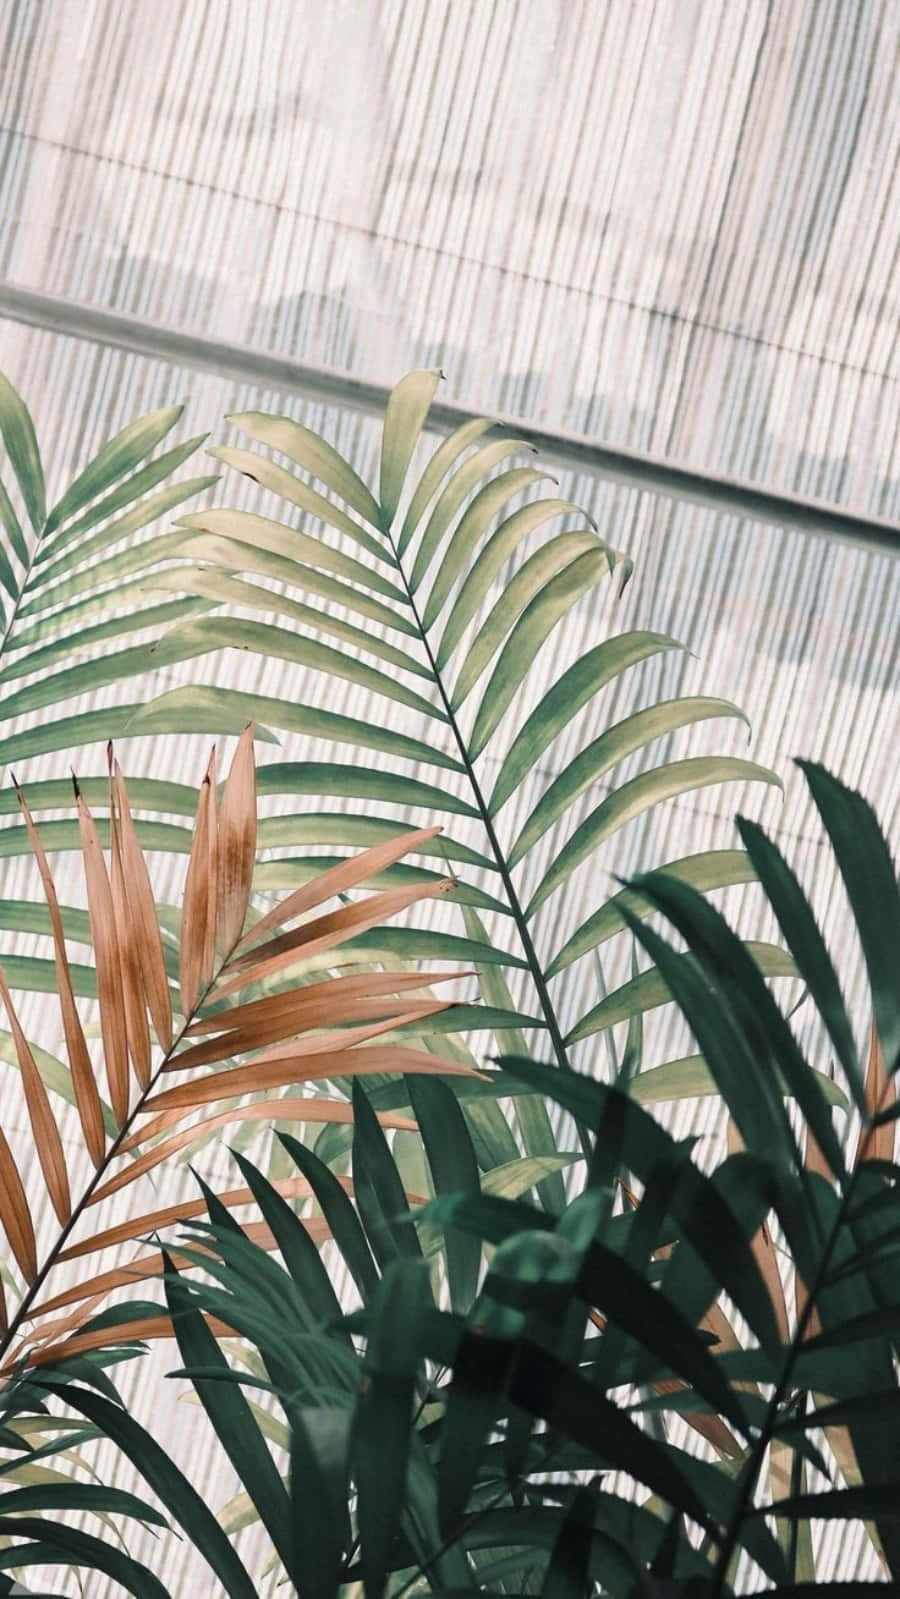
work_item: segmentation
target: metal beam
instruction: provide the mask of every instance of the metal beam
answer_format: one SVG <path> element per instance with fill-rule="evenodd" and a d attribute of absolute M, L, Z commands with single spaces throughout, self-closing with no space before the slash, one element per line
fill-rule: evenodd
<path fill-rule="evenodd" d="M 128 315 L 55 297 L 8 282 L 0 282 L 0 317 L 180 366 L 206 370 L 227 378 L 265 388 L 299 393 L 309 399 L 381 416 L 390 391 L 385 385 L 363 380 L 348 372 L 320 367 L 221 340 L 207 338 Z M 535 425 L 521 418 L 498 416 L 497 421 L 559 463 L 653 494 L 686 500 L 717 512 L 793 528 L 900 555 L 900 527 L 883 519 L 846 510 L 831 503 L 770 491 L 754 484 L 691 470 L 644 453 L 611 448 L 586 437 Z M 473 414 L 460 405 L 440 400 L 433 404 L 428 423 L 441 431 L 450 431 Z"/>

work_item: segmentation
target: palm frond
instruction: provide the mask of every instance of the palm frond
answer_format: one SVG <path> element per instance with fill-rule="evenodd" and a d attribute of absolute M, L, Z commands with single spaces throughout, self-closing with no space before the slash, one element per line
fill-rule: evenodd
<path fill-rule="evenodd" d="M 368 928 L 449 886 L 449 881 L 369 894 L 328 910 L 329 901 L 367 884 L 389 861 L 398 861 L 421 840 L 418 832 L 392 839 L 317 877 L 247 926 L 256 844 L 256 794 L 252 727 L 241 737 L 217 814 L 212 761 L 199 791 L 179 936 L 177 1003 L 149 877 L 121 770 L 110 754 L 109 813 L 110 852 L 108 860 L 83 789 L 76 786 L 88 912 L 105 1084 L 91 1052 L 77 1004 L 62 915 L 42 838 L 23 794 L 18 797 L 41 877 L 54 944 L 53 969 L 67 1051 L 67 1079 L 94 1174 L 77 1193 L 39 1058 L 21 1027 L 8 976 L 0 972 L 0 996 L 7 1014 L 44 1191 L 60 1226 L 49 1252 L 38 1254 L 36 1212 L 9 1138 L 0 1129 L 0 1218 L 17 1272 L 18 1304 L 3 1302 L 2 1369 L 9 1374 L 26 1361 L 44 1363 L 114 1341 L 124 1331 L 108 1320 L 88 1323 L 109 1291 L 157 1272 L 157 1255 L 111 1268 L 103 1260 L 108 1250 L 155 1233 L 195 1212 L 194 1201 L 143 1214 L 132 1198 L 127 1220 L 106 1221 L 110 1200 L 210 1128 L 260 1117 L 259 1093 L 293 1087 L 294 1096 L 269 1107 L 283 1120 L 346 1121 L 345 1101 L 297 1096 L 299 1084 L 322 1084 L 345 1074 L 397 1070 L 451 1074 L 467 1069 L 438 1053 L 409 1045 L 379 1046 L 379 1036 L 442 1014 L 449 1002 L 423 992 L 421 975 L 377 970 L 310 981 L 302 965 L 308 954 L 331 950 L 360 927 Z M 56 1286 L 70 1262 L 89 1264 L 92 1276 Z M 253 1200 L 250 1191 L 238 1188 L 222 1201 L 236 1207 Z M 430 989 L 458 975 L 447 969 L 429 977 Z M 208 1107 L 196 1131 L 190 1120 L 201 1107 Z M 283 1191 L 309 1193 L 304 1181 Z"/>
<path fill-rule="evenodd" d="M 414 468 L 439 374 L 420 370 L 403 379 L 391 395 L 383 425 L 380 484 L 374 493 L 330 443 L 292 419 L 251 411 L 231 418 L 249 447 L 216 447 L 214 457 L 256 482 L 285 518 L 221 505 L 181 517 L 181 556 L 192 563 L 186 584 L 228 606 L 227 614 L 187 619 L 164 638 L 160 648 L 199 654 L 224 645 L 292 663 L 312 675 L 341 678 L 371 694 L 376 711 L 366 720 L 323 708 L 324 697 L 280 699 L 214 687 L 171 690 L 136 713 L 130 727 L 135 733 L 234 725 L 237 717 L 333 742 L 348 753 L 328 761 L 277 763 L 264 773 L 265 793 L 308 794 L 362 801 L 359 811 L 322 809 L 329 838 L 343 847 L 374 838 L 387 820 L 370 812 L 372 803 L 480 824 L 475 846 L 442 839 L 441 848 L 461 874 L 454 898 L 498 917 L 499 935 L 470 937 L 478 968 L 501 964 L 530 973 L 538 1015 L 559 1063 L 568 1065 L 572 1044 L 593 1029 L 582 1016 L 564 1038 L 552 990 L 553 978 L 624 928 L 616 893 L 562 940 L 543 908 L 555 905 L 603 844 L 652 807 L 712 784 L 777 782 L 772 773 L 742 758 L 705 756 L 666 760 L 619 782 L 616 767 L 691 725 L 742 714 L 728 702 L 703 695 L 662 701 L 609 727 L 566 763 L 517 823 L 538 762 L 563 742 L 580 712 L 631 669 L 679 645 L 666 635 L 633 630 L 592 643 L 537 696 L 533 665 L 579 603 L 605 583 L 628 580 L 631 562 L 603 541 L 589 517 L 573 502 L 537 493 L 550 480 L 533 464 L 531 447 L 475 419 L 438 446 L 417 478 Z M 754 877 L 743 850 L 719 850 L 672 864 L 706 892 Z M 280 843 L 305 842 L 312 819 L 284 815 L 276 828 Z M 563 843 L 540 869 L 540 846 L 550 828 L 563 829 Z M 284 887 L 292 868 L 275 860 L 266 881 Z M 574 823 L 585 793 L 595 795 L 586 817 Z"/>
<path fill-rule="evenodd" d="M 76 703 L 84 693 L 146 673 L 157 661 L 148 651 L 162 628 L 210 609 L 216 602 L 157 584 L 163 574 L 171 584 L 174 536 L 142 532 L 215 483 L 214 474 L 169 481 L 205 440 L 202 434 L 154 453 L 179 423 L 184 407 L 171 405 L 138 418 L 110 440 L 77 476 L 56 504 L 47 509 L 42 456 L 28 408 L 7 379 L 0 374 L 0 428 L 9 470 L 6 484 L 0 471 L 0 642 L 0 761 L 4 766 L 56 750 L 71 749 L 121 734 L 135 706 L 123 705 L 99 713 L 79 711 Z M 143 633 L 147 642 L 131 642 Z"/>

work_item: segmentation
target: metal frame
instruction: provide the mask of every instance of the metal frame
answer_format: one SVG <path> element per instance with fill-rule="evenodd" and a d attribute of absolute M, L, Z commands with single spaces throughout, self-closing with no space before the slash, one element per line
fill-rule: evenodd
<path fill-rule="evenodd" d="M 290 360 L 275 354 L 193 334 L 125 314 L 59 298 L 7 282 L 0 282 L 0 318 L 215 374 L 270 389 L 298 392 L 311 400 L 353 408 L 368 414 L 382 415 L 390 390 L 386 385 L 363 380 L 350 373 Z M 900 555 L 900 525 L 826 502 L 770 491 L 753 484 L 688 469 L 645 453 L 609 448 L 589 438 L 546 427 L 538 427 L 519 417 L 498 417 L 498 424 L 515 432 L 557 462 L 646 492 L 683 499 L 724 514 L 780 525 L 866 547 L 879 552 Z M 456 403 L 438 400 L 433 404 L 428 422 L 437 429 L 450 431 L 474 414 Z"/>

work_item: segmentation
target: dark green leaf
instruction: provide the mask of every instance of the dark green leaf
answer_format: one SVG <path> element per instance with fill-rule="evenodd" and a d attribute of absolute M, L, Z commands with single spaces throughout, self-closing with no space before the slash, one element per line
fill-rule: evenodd
<path fill-rule="evenodd" d="M 889 1077 L 900 1068 L 900 986 L 897 981 L 896 953 L 900 943 L 900 884 L 887 842 L 869 802 L 814 762 L 798 761 L 831 841 L 855 918 L 871 985 L 874 1014 Z"/>
<path fill-rule="evenodd" d="M 412 1109 L 424 1144 L 435 1189 L 439 1195 L 479 1192 L 479 1172 L 472 1141 L 457 1100 L 451 1088 L 435 1077 L 411 1076 L 406 1079 Z M 477 1238 L 450 1228 L 446 1233 L 445 1241 L 447 1274 L 452 1306 L 456 1311 L 467 1312 L 473 1302 L 477 1288 L 481 1256 L 480 1244 Z"/>
<path fill-rule="evenodd" d="M 309 1150 L 290 1134 L 279 1131 L 276 1135 L 310 1185 L 323 1216 L 364 1301 L 373 1294 L 378 1280 L 378 1274 L 362 1228 L 352 1205 L 334 1174 Z"/>
<path fill-rule="evenodd" d="M 852 1029 L 831 958 L 799 881 L 775 844 L 754 821 L 738 816 L 736 822 L 749 858 L 763 887 L 797 967 L 824 1021 L 859 1108 L 864 1106 L 862 1071 Z"/>
<path fill-rule="evenodd" d="M 165 1518 L 157 1511 L 132 1494 L 116 1488 L 86 1484 L 74 1480 L 69 1482 L 46 1482 L 20 1487 L 5 1488 L 2 1497 L 2 1515 L 10 1516 L 17 1512 L 29 1512 L 46 1510 L 59 1512 L 67 1510 L 128 1515 L 151 1525 L 162 1527 L 167 1525 Z M 57 1442 L 57 1449 L 61 1448 L 63 1443 Z"/>
<path fill-rule="evenodd" d="M 0 1538 L 16 1537 L 30 1541 L 0 1552 L 0 1563 L 16 1567 L 58 1562 L 80 1566 L 105 1573 L 138 1599 L 169 1599 L 168 1591 L 146 1567 L 121 1552 L 107 1541 L 61 1523 L 21 1517 L 0 1517 Z M 225 1589 L 230 1599 L 242 1590 Z"/>
<path fill-rule="evenodd" d="M 350 1523 L 347 1505 L 348 1485 L 349 1411 L 335 1408 L 305 1408 L 290 1406 L 290 1473 L 294 1544 L 293 1566 L 297 1573 L 298 1591 L 307 1599 L 333 1599 L 339 1589 L 342 1560 L 350 1540 Z"/>
<path fill-rule="evenodd" d="M 286 1267 L 308 1305 L 311 1319 L 324 1324 L 339 1319 L 341 1308 L 317 1248 L 303 1223 L 288 1203 L 254 1165 L 233 1148 L 232 1153 L 258 1205 L 263 1218 L 270 1228 Z M 273 1115 L 277 1113 L 277 1101 L 272 1105 Z"/>
<path fill-rule="evenodd" d="M 382 1269 L 397 1255 L 415 1259 L 422 1257 L 415 1229 L 409 1222 L 410 1212 L 403 1186 L 384 1133 L 378 1121 L 365 1090 L 357 1076 L 353 1083 L 354 1134 L 353 1139 L 353 1173 L 356 1202 L 372 1250 Z"/>
<path fill-rule="evenodd" d="M 773 1514 L 784 1518 L 839 1519 L 882 1517 L 900 1520 L 900 1480 L 885 1484 L 867 1484 L 819 1493 L 809 1493 L 781 1499 L 768 1506 L 755 1507 L 750 1513 L 756 1515 Z"/>
<path fill-rule="evenodd" d="M 48 1379 L 43 1380 L 48 1391 L 57 1393 L 72 1408 L 80 1412 L 120 1448 L 182 1528 L 221 1582 L 228 1599 L 257 1599 L 255 1586 L 206 1503 L 150 1434 L 123 1410 L 98 1394 Z M 148 1594 L 165 1595 L 159 1584 L 145 1590 Z M 64 1536 L 69 1537 L 73 1530 L 66 1528 Z"/>
<path fill-rule="evenodd" d="M 764 1346 L 780 1348 L 780 1339 L 767 1288 L 749 1248 L 743 1226 L 714 1184 L 692 1165 L 687 1165 L 673 1197 L 673 1210 L 688 1239 L 709 1268 L 719 1288 L 724 1288 L 737 1304 Z M 502 1064 L 511 1077 L 517 1076 L 566 1108 L 580 1123 L 597 1128 L 612 1110 L 620 1129 L 620 1156 L 622 1164 L 646 1182 L 663 1159 L 670 1160 L 678 1147 L 668 1133 L 642 1108 L 615 1089 L 574 1072 L 561 1073 L 558 1068 L 537 1062 L 503 1057 Z"/>
<path fill-rule="evenodd" d="M 390 1262 L 374 1296 L 363 1378 L 353 1425 L 352 1458 L 358 1493 L 357 1514 L 366 1599 L 381 1599 L 405 1500 L 405 1485 L 410 1446 L 411 1414 L 422 1353 L 422 1321 L 430 1300 L 427 1270 L 423 1264 L 400 1258 Z"/>
<path fill-rule="evenodd" d="M 286 1490 L 248 1403 L 240 1388 L 199 1377 L 194 1380 L 194 1387 L 220 1442 L 256 1507 L 289 1574 L 295 1576 L 292 1563 L 293 1547 L 291 1508 Z M 230 1369 L 201 1313 L 192 1306 L 168 1255 L 164 1251 L 166 1297 L 180 1354 L 185 1368 Z"/>
<path fill-rule="evenodd" d="M 758 1081 L 772 1065 L 777 1068 L 798 1105 L 821 1151 L 838 1177 L 844 1175 L 844 1156 L 834 1131 L 830 1108 L 790 1029 L 745 944 L 735 935 L 722 916 L 692 887 L 662 873 L 652 873 L 636 879 L 633 886 L 646 895 L 684 937 L 712 983 L 726 989 L 736 1017 L 756 1059 Z M 646 939 L 646 928 L 638 935 Z"/>

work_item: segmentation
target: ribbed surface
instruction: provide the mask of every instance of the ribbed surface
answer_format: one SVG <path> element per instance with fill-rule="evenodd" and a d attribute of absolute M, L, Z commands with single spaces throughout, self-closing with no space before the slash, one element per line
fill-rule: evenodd
<path fill-rule="evenodd" d="M 60 3 L 11 6 L 2 20 L 0 275 L 31 286 L 390 382 L 414 363 L 442 364 L 452 398 L 895 518 L 900 510 L 896 332 L 896 119 L 890 115 L 900 23 L 896 7 L 874 3 L 694 4 L 369 4 L 145 5 Z M 899 569 L 892 560 L 567 475 L 559 487 L 593 512 L 605 537 L 637 558 L 636 576 L 622 600 L 583 606 L 546 652 L 547 673 L 595 638 L 639 624 L 677 635 L 694 652 L 641 667 L 587 710 L 504 820 L 511 838 L 546 777 L 585 739 L 658 693 L 712 692 L 741 704 L 754 726 L 750 754 L 786 778 L 787 796 L 708 790 L 631 829 L 602 857 L 602 885 L 585 871 L 538 927 L 554 947 L 608 889 L 611 874 L 734 841 L 729 817 L 740 803 L 777 828 L 838 943 L 861 1028 L 866 1022 L 856 951 L 840 947 L 845 916 L 790 754 L 818 757 L 876 800 L 884 826 L 897 838 Z M 224 412 L 252 406 L 289 410 L 333 439 L 374 483 L 378 430 L 372 422 L 3 323 L 0 364 L 29 400 L 48 459 L 51 495 L 106 437 L 139 410 L 190 395 L 184 433 L 207 427 L 225 439 Z M 139 694 L 212 675 L 274 695 L 305 697 L 299 669 L 228 656 L 215 667 L 166 671 Z M 204 1428 L 187 1424 L 168 1398 L 154 1423 L 218 1504 L 230 1490 Z M 203 740 L 128 745 L 130 772 L 200 771 Z M 216 1591 L 176 1545 L 133 1540 L 173 1591 Z M 677 753 L 748 752 L 737 723 L 678 734 Z M 821 1539 L 822 1568 L 856 1575 L 859 1540 L 832 1527 Z M 653 1062 L 681 1054 L 686 1035 L 667 1012 L 647 1033 Z M 564 1020 L 592 1001 L 591 962 L 559 982 Z M 725 896 L 749 936 L 768 936 L 754 891 Z M 173 1171 L 143 1193 L 147 1210 L 190 1191 L 190 1177 Z M 27 863 L 5 863 L 3 897 L 35 891 Z M 712 1133 L 707 1109 L 675 1106 L 674 1128 Z M 375 702 L 335 684 L 332 708 L 375 715 Z M 46 1006 L 36 998 L 23 1010 L 47 1042 Z M 624 947 L 605 975 L 610 984 L 628 974 Z M 225 1151 L 207 1153 L 217 1179 L 229 1172 Z M 286 736 L 285 758 L 311 753 Z M 101 772 L 101 748 L 82 759 Z M 39 769 L 66 772 L 62 755 Z M 248 502 L 230 480 L 230 503 Z M 159 882 L 173 896 L 178 873 Z"/>
<path fill-rule="evenodd" d="M 443 363 L 462 403 L 520 413 L 602 438 L 890 514 L 896 481 L 897 119 L 892 113 L 900 19 L 895 6 L 842 0 L 719 5 L 448 3 L 317 6 L 272 0 L 254 7 L 66 3 L 11 8 L 4 42 L 2 275 L 48 290 L 390 380 L 415 363 Z"/>

